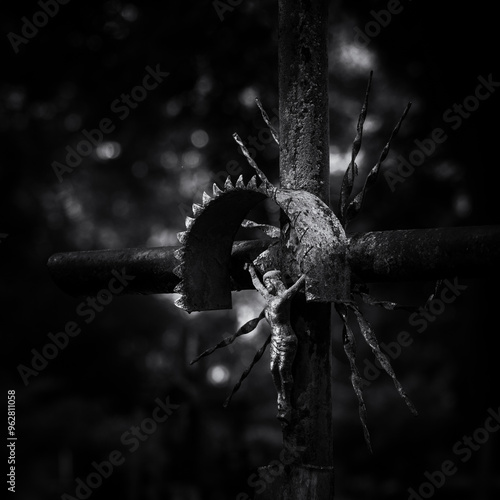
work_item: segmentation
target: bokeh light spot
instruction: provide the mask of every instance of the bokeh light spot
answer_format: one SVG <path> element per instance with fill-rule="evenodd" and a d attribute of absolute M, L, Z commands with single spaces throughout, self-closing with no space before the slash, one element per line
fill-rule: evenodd
<path fill-rule="evenodd" d="M 119 157 L 121 153 L 121 146 L 119 143 L 112 141 L 107 141 L 98 145 L 96 149 L 96 154 L 99 159 L 104 160 L 108 160 L 115 159 Z"/>
<path fill-rule="evenodd" d="M 209 141 L 209 137 L 207 132 L 203 130 L 195 130 L 191 135 L 191 141 L 193 145 L 197 148 L 201 148 L 205 147 L 208 143 Z"/>
<path fill-rule="evenodd" d="M 208 370 L 207 375 L 208 380 L 211 384 L 216 385 L 222 385 L 226 383 L 229 379 L 229 370 L 225 366 L 221 365 L 215 365 Z"/>
<path fill-rule="evenodd" d="M 191 169 L 198 167 L 200 163 L 201 159 L 201 157 L 199 153 L 195 150 L 189 150 L 182 155 L 182 162 L 183 166 L 184 166 Z"/>

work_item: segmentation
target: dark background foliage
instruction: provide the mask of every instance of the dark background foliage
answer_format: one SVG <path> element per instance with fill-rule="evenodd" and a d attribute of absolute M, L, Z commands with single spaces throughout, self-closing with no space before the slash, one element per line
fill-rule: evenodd
<path fill-rule="evenodd" d="M 120 296 L 86 325 L 76 311 L 83 298 L 68 297 L 51 282 L 45 263 L 54 252 L 108 248 L 173 245 L 192 204 L 211 183 L 237 171 L 247 178 L 252 174 L 230 136 L 236 131 L 246 141 L 259 136 L 257 163 L 275 183 L 278 175 L 277 147 L 268 142 L 254 98 L 259 97 L 272 116 L 277 108 L 277 1 L 244 0 L 220 19 L 211 1 L 171 2 L 73 2 L 59 6 L 59 12 L 15 53 L 7 35 L 21 32 L 24 16 L 31 20 L 40 7 L 34 0 L 2 5 L 2 77 L 0 83 L 0 233 L 9 235 L 1 240 L 2 335 L 6 346 L 4 388 L 17 390 L 17 495 L 24 500 L 45 500 L 75 494 L 76 478 L 86 479 L 94 461 L 104 461 L 114 449 L 123 451 L 126 460 L 90 497 L 135 499 L 229 499 L 248 489 L 253 469 L 279 457 L 281 434 L 275 415 L 275 395 L 265 357 L 226 411 L 221 407 L 224 398 L 267 334 L 265 325 L 248 339 L 191 368 L 188 361 L 259 312 L 261 304 L 253 292 L 235 294 L 233 311 L 187 314 L 177 309 L 170 296 Z M 396 173 L 397 155 L 407 156 L 438 126 L 449 136 L 393 193 L 381 176 L 352 231 L 497 224 L 497 145 L 499 98 L 497 90 L 453 131 L 442 114 L 474 93 L 480 75 L 500 82 L 495 4 L 481 1 L 470 4 L 401 1 L 402 11 L 365 44 L 356 36 L 388 2 L 332 2 L 330 30 L 331 204 L 336 207 L 341 176 L 345 168 L 369 71 L 375 72 L 360 164 L 361 179 L 373 165 L 408 100 L 414 104 L 383 169 Z M 408 323 L 408 313 L 366 310 L 382 342 L 392 342 L 400 331 L 408 331 L 415 340 L 393 364 L 420 412 L 415 420 L 403 405 L 388 377 L 380 377 L 365 391 L 375 454 L 370 456 L 364 445 L 337 319 L 332 323 L 335 342 L 334 402 L 337 498 L 401 499 L 451 457 L 454 444 L 483 424 L 489 408 L 498 409 L 497 279 L 493 274 L 463 281 L 469 288 L 420 334 Z M 438 498 L 491 499 L 500 493 L 498 433 L 493 435 L 435 494 Z M 76 147 L 85 130 L 95 129 L 103 118 L 111 118 L 117 128 L 60 183 L 51 164 L 64 161 L 67 146 Z M 69 320 L 79 322 L 83 332 L 24 385 L 18 365 L 30 366 L 34 349 L 40 352 L 49 341 L 47 334 L 61 331 Z M 120 436 L 152 414 L 156 399 L 168 397 L 180 408 L 131 454 L 124 447 Z M 171 74 L 121 121 L 110 104 L 141 83 L 148 67 L 157 67 Z M 373 296 L 422 304 L 433 288 L 431 282 L 373 285 Z M 359 342 L 360 368 L 371 355 Z M 275 220 L 277 214 L 263 210 L 255 216 Z"/>

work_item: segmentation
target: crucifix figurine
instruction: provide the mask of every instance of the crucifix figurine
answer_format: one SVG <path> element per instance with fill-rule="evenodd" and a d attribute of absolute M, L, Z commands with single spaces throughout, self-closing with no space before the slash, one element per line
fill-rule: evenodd
<path fill-rule="evenodd" d="M 271 328 L 270 364 L 272 377 L 278 393 L 278 412 L 277 417 L 285 426 L 291 421 L 291 393 L 293 384 L 292 367 L 296 352 L 298 341 L 290 323 L 291 302 L 293 297 L 305 281 L 304 273 L 291 287 L 287 289 L 278 270 L 267 271 L 263 276 L 263 284 L 259 279 L 253 265 L 249 264 L 247 268 L 251 276 L 254 286 L 266 301 L 265 316 Z"/>

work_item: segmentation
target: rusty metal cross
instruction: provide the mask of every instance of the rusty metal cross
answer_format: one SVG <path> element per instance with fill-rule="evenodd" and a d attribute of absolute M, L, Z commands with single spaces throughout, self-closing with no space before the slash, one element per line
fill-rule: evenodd
<path fill-rule="evenodd" d="M 180 233 L 181 246 L 62 253 L 53 255 L 47 263 L 53 279 L 64 290 L 73 295 L 92 294 L 105 286 L 113 269 L 124 269 L 136 278 L 127 286 L 126 293 L 150 294 L 180 292 L 179 305 L 189 311 L 231 308 L 231 291 L 253 288 L 250 277 L 244 267 L 247 262 L 253 261 L 269 248 L 269 240 L 234 241 L 235 234 L 250 209 L 265 198 L 272 198 L 282 210 L 282 228 L 279 244 L 282 249 L 280 267 L 296 280 L 306 262 L 306 294 L 296 299 L 291 322 L 299 341 L 293 368 L 292 422 L 283 429 L 284 447 L 300 450 L 300 460 L 295 463 L 258 498 L 286 499 L 299 498 L 333 499 L 332 393 L 331 340 L 330 321 L 331 303 L 349 299 L 351 281 L 370 282 L 408 280 L 432 280 L 456 275 L 473 277 L 499 268 L 500 258 L 500 228 L 495 226 L 380 231 L 361 234 L 346 234 L 338 220 L 329 209 L 329 146 L 328 121 L 327 0 L 313 0 L 307 3 L 296 0 L 279 0 L 280 189 L 253 178 L 245 183 L 241 177 L 235 184 L 228 178 L 224 187 L 214 186 L 214 194 L 205 194 L 201 203 L 193 205 L 193 217 L 186 220 L 186 232 Z M 293 222 L 293 232 L 285 233 L 283 227 Z M 305 236 L 298 245 L 291 241 L 297 236 Z M 293 256 L 286 249 L 292 247 L 296 251 Z"/>

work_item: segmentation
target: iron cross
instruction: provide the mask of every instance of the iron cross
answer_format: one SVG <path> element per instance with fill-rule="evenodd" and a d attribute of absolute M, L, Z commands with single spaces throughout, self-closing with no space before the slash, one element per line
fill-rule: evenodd
<path fill-rule="evenodd" d="M 125 293 L 181 293 L 178 305 L 188 311 L 231 308 L 231 291 L 253 288 L 249 267 L 252 262 L 260 273 L 279 268 L 287 287 L 302 279 L 304 291 L 297 294 L 289 323 L 297 338 L 291 375 L 294 387 L 287 390 L 291 413 L 286 415 L 287 425 L 283 426 L 284 448 L 296 450 L 299 458 L 259 498 L 281 499 L 304 498 L 333 499 L 332 383 L 330 316 L 333 302 L 344 320 L 349 309 L 356 316 L 362 329 L 367 328 L 351 300 L 353 288 L 358 283 L 419 279 L 434 280 L 454 275 L 472 276 L 499 268 L 500 228 L 493 226 L 386 231 L 352 234 L 346 232 L 348 219 L 360 210 L 364 191 L 352 198 L 356 154 L 359 150 L 364 117 L 361 111 L 352 159 L 341 187 L 341 206 L 336 216 L 329 206 L 328 71 L 327 50 L 327 0 L 312 0 L 307 8 L 299 0 L 279 0 L 280 188 L 272 186 L 255 164 L 257 175 L 249 179 L 228 180 L 193 206 L 193 216 L 186 219 L 186 230 L 179 234 L 181 246 L 65 253 L 52 255 L 48 264 L 53 279 L 64 290 L 75 295 L 94 293 L 106 284 L 113 269 L 122 269 L 136 277 L 126 288 Z M 269 197 L 282 209 L 281 226 L 272 240 L 234 241 L 234 236 L 251 207 Z M 370 173 L 368 183 L 376 179 L 377 170 Z M 345 342 L 349 352 L 350 344 L 348 333 Z"/>

